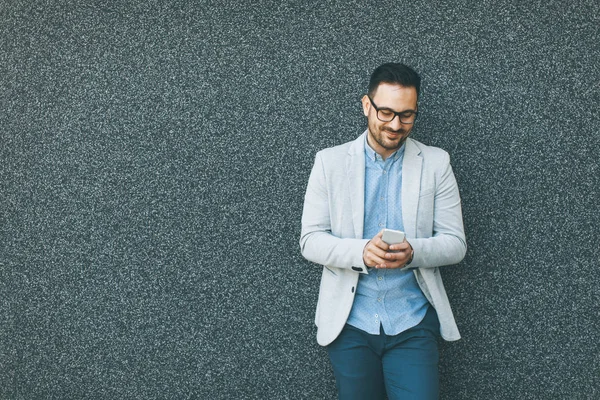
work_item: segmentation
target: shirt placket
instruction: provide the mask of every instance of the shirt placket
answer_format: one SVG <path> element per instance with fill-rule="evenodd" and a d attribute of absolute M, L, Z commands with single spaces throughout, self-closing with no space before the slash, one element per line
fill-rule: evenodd
<path fill-rule="evenodd" d="M 387 227 L 388 221 L 388 197 L 389 175 L 391 163 L 392 160 L 388 158 L 386 161 L 380 160 L 378 159 L 376 163 L 381 170 L 381 174 L 378 187 L 377 202 L 378 200 L 378 216 L 379 224 L 381 229 Z M 387 315 L 385 311 L 385 295 L 386 291 L 385 282 L 386 269 L 378 269 L 376 275 L 376 284 L 377 290 L 375 302 L 377 304 L 375 308 L 376 312 L 374 316 L 378 331 L 382 316 Z"/>

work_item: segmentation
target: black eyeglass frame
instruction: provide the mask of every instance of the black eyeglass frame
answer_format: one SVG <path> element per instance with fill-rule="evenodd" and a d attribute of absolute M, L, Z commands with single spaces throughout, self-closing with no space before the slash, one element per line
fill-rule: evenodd
<path fill-rule="evenodd" d="M 418 110 L 406 110 L 401 112 L 397 112 L 392 110 L 388 108 L 380 108 L 376 105 L 371 97 L 367 96 L 372 104 L 376 111 L 376 115 L 379 120 L 383 122 L 391 122 L 398 116 L 401 123 L 406 124 L 414 124 L 417 118 L 418 114 Z M 393 117 L 388 120 L 382 119 L 379 114 L 380 114 L 380 110 L 388 112 L 393 113 Z M 409 118 L 413 120 L 406 122 L 402 118 Z M 405 114 L 410 113 L 410 116 Z"/>

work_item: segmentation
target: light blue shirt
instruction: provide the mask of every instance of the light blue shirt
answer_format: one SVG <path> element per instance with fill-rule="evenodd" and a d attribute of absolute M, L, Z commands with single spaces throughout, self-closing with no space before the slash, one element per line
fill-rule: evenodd
<path fill-rule="evenodd" d="M 371 268 L 368 274 L 360 274 L 354 301 L 347 323 L 368 333 L 378 335 L 382 326 L 386 335 L 396 335 L 420 323 L 424 317 L 429 303 L 419 287 L 413 272 L 394 269 L 377 269 Z M 371 239 L 384 228 L 404 231 L 401 196 L 402 186 L 402 164 L 404 153 L 404 145 L 385 160 L 368 145 L 365 135 L 365 159 L 364 228 L 363 239 Z"/>

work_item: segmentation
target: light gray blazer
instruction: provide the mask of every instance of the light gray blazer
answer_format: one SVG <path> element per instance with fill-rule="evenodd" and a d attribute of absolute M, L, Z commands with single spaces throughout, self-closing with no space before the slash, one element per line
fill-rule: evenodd
<path fill-rule="evenodd" d="M 365 166 L 364 146 L 366 131 L 359 138 L 353 141 L 318 152 L 310 176 L 304 202 L 300 243 L 302 255 L 307 259 L 323 266 L 315 323 L 318 327 L 317 340 L 320 345 L 326 346 L 338 336 L 346 322 L 352 306 L 360 273 L 369 273 L 362 260 L 362 252 L 369 239 L 363 239 Z M 454 319 L 438 267 L 461 262 L 466 252 L 466 245 L 458 187 L 450 165 L 448 153 L 438 148 L 429 146 L 408 138 L 406 142 L 402 170 L 402 215 L 406 236 L 414 251 L 414 258 L 409 267 L 413 270 L 421 290 L 436 310 L 440 321 L 441 336 L 448 341 L 461 339 Z"/>

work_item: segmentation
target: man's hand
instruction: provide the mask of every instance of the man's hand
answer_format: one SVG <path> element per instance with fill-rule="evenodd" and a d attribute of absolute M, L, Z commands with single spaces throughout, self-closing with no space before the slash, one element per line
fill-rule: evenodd
<path fill-rule="evenodd" d="M 404 267 L 411 259 L 413 250 L 410 244 L 405 240 L 401 243 L 390 246 L 382 240 L 383 229 L 372 239 L 368 242 L 363 251 L 363 261 L 366 266 L 370 267 L 391 269 Z"/>

